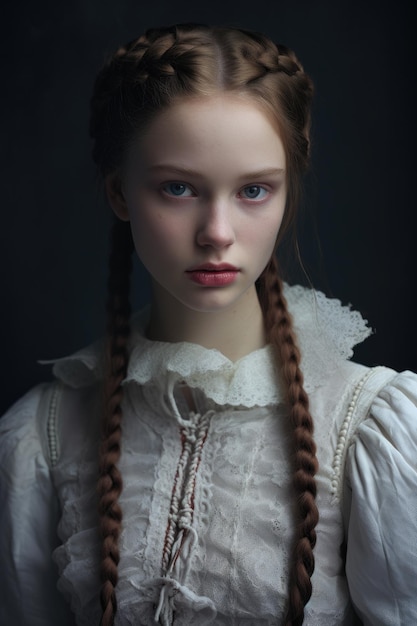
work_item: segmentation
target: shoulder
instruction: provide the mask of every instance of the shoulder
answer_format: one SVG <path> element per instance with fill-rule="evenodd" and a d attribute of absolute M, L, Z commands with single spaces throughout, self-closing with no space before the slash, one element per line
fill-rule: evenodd
<path fill-rule="evenodd" d="M 369 410 L 358 423 L 351 440 L 349 455 L 348 477 L 355 487 L 364 486 L 367 480 L 372 480 L 382 470 L 386 478 L 391 482 L 395 472 L 400 471 L 412 477 L 417 482 L 417 374 L 409 371 L 400 373 L 393 372 L 389 380 L 373 395 Z M 370 472 L 363 472 L 365 467 L 369 468 Z"/>
<path fill-rule="evenodd" d="M 417 468 L 417 374 L 409 371 L 398 373 L 388 369 L 390 373 L 389 378 L 375 393 L 369 389 L 372 400 L 367 414 L 361 419 L 356 428 L 352 439 L 350 454 L 351 461 L 362 459 L 370 454 L 375 461 L 379 456 L 383 458 L 388 453 L 392 455 L 395 449 L 413 467 Z"/>
<path fill-rule="evenodd" d="M 0 455 L 3 474 L 8 474 L 15 481 L 21 475 L 23 476 L 41 467 L 46 471 L 52 468 L 66 449 L 71 455 L 85 439 L 90 430 L 97 427 L 96 420 L 100 398 L 98 386 L 89 380 L 81 387 L 72 386 L 57 378 L 51 382 L 39 384 L 31 389 L 7 410 L 0 420 Z M 33 466 L 32 471 L 27 465 Z"/>
<path fill-rule="evenodd" d="M 16 402 L 12 405 L 0 420 L 0 452 L 3 469 L 14 456 L 19 456 L 19 451 L 27 458 L 32 458 L 38 454 L 46 460 L 48 456 L 47 433 L 47 412 L 45 404 L 46 398 L 52 393 L 53 385 L 46 383 L 32 388 Z"/>
<path fill-rule="evenodd" d="M 396 623 L 417 623 L 416 579 L 417 573 L 417 375 L 407 371 L 402 373 L 395 373 L 375 394 L 367 413 L 357 425 L 349 447 L 346 464 L 345 517 L 347 532 L 347 572 L 351 593 L 358 611 L 365 623 L 389 624 Z"/>
<path fill-rule="evenodd" d="M 51 555 L 57 544 L 57 527 L 60 515 L 58 499 L 52 478 L 52 461 L 48 439 L 48 419 L 54 403 L 56 385 L 47 383 L 34 387 L 13 405 L 0 420 L 0 529 L 0 552 L 3 558 L 0 573 L 0 586 L 4 592 L 0 608 L 0 622 L 11 624 L 33 624 L 36 615 L 36 624 L 73 624 L 73 617 L 56 588 L 57 577 Z"/>

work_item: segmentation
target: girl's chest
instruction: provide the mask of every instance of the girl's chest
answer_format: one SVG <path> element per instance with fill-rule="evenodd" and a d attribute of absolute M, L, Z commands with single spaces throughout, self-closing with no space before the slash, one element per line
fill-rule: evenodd
<path fill-rule="evenodd" d="M 123 516 L 118 573 L 119 624 L 152 624 L 154 619 L 167 624 L 272 624 L 285 612 L 291 547 L 294 531 L 291 465 L 290 461 L 291 439 L 285 419 L 278 409 L 262 408 L 216 411 L 210 408 L 186 415 L 183 410 L 180 419 L 168 419 L 164 412 L 152 410 L 148 404 L 125 415 L 120 466 L 124 486 L 120 500 Z M 60 526 L 61 547 L 54 554 L 60 571 L 60 587 L 78 609 L 78 624 L 89 624 L 98 605 L 98 562 L 99 548 L 95 526 L 96 497 L 94 480 L 85 480 L 92 471 L 95 459 L 87 454 L 71 480 L 67 480 L 61 494 L 63 501 L 63 514 Z M 335 601 L 341 604 L 339 591 Z"/>

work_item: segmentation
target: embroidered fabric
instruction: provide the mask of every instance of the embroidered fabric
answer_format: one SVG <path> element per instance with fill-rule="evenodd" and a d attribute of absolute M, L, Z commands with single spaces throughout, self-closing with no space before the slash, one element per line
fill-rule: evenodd
<path fill-rule="evenodd" d="M 162 397 L 158 386 L 140 386 L 128 384 L 124 418 L 124 437 L 121 464 L 125 487 L 120 500 L 124 514 L 118 592 L 120 611 L 117 624 L 133 624 L 139 614 L 142 624 L 151 624 L 156 617 L 160 624 L 171 624 L 175 609 L 175 624 L 186 626 L 193 615 L 208 624 L 273 624 L 285 611 L 293 523 L 291 473 L 286 452 L 290 446 L 291 429 L 285 418 L 284 408 L 218 409 L 213 413 L 213 402 L 200 390 L 194 391 L 193 398 L 197 413 L 190 415 L 180 387 L 168 389 Z M 53 554 L 61 573 L 59 587 L 71 602 L 79 624 L 86 625 L 96 618 L 98 602 L 97 590 L 91 582 L 98 579 L 98 549 L 91 512 L 94 506 L 95 454 L 85 443 L 80 451 L 81 459 L 75 459 L 71 444 L 71 467 L 65 463 L 65 449 L 55 470 L 55 481 L 65 503 L 60 529 L 63 545 Z M 307 614 L 326 614 L 327 625 L 341 625 L 334 616 L 349 615 L 348 595 L 335 548 L 343 541 L 340 508 L 330 506 L 331 463 L 335 447 L 329 446 L 328 431 L 320 426 L 329 418 L 326 410 L 316 422 L 324 440 L 318 481 L 321 516 L 317 557 L 322 569 L 315 579 L 314 594 Z M 189 542 L 181 554 L 173 544 L 170 554 L 179 554 L 175 570 L 164 576 L 165 525 L 172 510 L 172 492 L 185 444 L 181 431 L 190 426 L 194 416 L 211 416 L 207 440 L 201 450 L 198 475 L 193 496 L 193 518 L 191 526 L 195 541 Z M 359 380 L 365 368 L 354 366 L 354 381 Z M 345 371 L 339 384 L 345 387 L 348 379 Z M 91 442 L 91 437 L 84 437 L 85 442 Z"/>
<path fill-rule="evenodd" d="M 146 406 L 161 407 L 157 390 L 134 387 L 129 387 L 125 417 L 123 454 L 120 464 L 124 479 L 124 489 L 120 501 L 124 514 L 119 571 L 118 595 L 120 611 L 117 624 L 137 624 L 137 615 L 141 616 L 140 624 L 173 624 L 172 615 L 175 610 L 175 624 L 184 626 L 197 619 L 203 624 L 230 623 L 233 615 L 235 623 L 254 624 L 253 614 L 259 617 L 258 623 L 272 624 L 285 609 L 289 554 L 292 532 L 291 507 L 281 505 L 290 501 L 291 484 L 284 451 L 289 446 L 287 425 L 268 409 L 205 411 L 205 394 L 195 393 L 194 400 L 199 412 L 186 418 L 178 393 L 178 403 L 167 419 L 166 406 L 160 414 L 147 412 Z M 54 478 L 64 504 L 59 533 L 63 543 L 53 553 L 60 572 L 59 588 L 69 600 L 79 625 L 91 624 L 98 616 L 97 580 L 99 550 L 94 523 L 95 497 L 94 449 L 87 442 L 80 452 L 81 458 L 70 467 L 61 461 L 54 469 Z M 183 457 L 184 439 L 179 435 L 188 421 L 190 441 L 195 421 L 197 445 L 199 425 L 205 430 L 209 418 L 210 426 L 206 442 L 199 450 L 198 479 L 193 486 L 192 495 L 193 516 L 180 523 L 165 558 L 166 536 L 164 529 L 173 511 L 172 500 L 173 486 Z M 186 544 L 181 543 L 181 527 L 190 529 L 194 539 Z M 139 424 L 130 411 L 143 406 Z M 249 539 L 257 536 L 256 550 L 251 548 Z M 185 472 L 184 483 L 189 484 L 190 472 Z"/>

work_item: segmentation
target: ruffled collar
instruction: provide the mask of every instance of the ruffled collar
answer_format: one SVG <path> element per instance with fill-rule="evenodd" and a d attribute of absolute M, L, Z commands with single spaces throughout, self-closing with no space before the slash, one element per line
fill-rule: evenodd
<path fill-rule="evenodd" d="M 156 386 L 164 393 L 179 383 L 184 383 L 190 387 L 202 390 L 206 396 L 219 405 L 244 406 L 265 406 L 278 403 L 282 398 L 282 391 L 277 383 L 277 377 L 271 346 L 266 346 L 247 355 L 234 363 L 217 350 L 186 342 L 172 343 L 149 341 L 143 334 L 149 312 L 145 310 L 133 317 L 130 344 L 130 358 L 125 384 L 132 383 Z M 320 292 L 297 285 L 285 287 L 285 294 L 294 323 L 302 356 L 301 364 L 304 376 L 306 392 L 310 393 L 322 384 L 340 360 L 351 358 L 354 346 L 364 340 L 372 333 L 359 312 L 351 310 L 349 306 L 343 306 L 339 300 L 328 298 Z M 103 375 L 101 354 L 102 342 L 96 343 L 72 355 L 53 361 L 53 372 L 56 377 L 73 387 L 85 386 L 100 379 Z"/>

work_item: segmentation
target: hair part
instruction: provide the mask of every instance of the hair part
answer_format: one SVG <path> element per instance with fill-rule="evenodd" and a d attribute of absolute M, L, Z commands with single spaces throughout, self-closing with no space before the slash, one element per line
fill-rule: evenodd
<path fill-rule="evenodd" d="M 90 133 L 94 141 L 93 158 L 104 176 L 121 169 L 130 143 L 136 139 L 156 115 L 180 99 L 231 92 L 251 98 L 259 104 L 274 124 L 283 142 L 287 163 L 288 200 L 280 235 L 286 231 L 294 219 L 298 203 L 301 178 L 308 165 L 309 156 L 310 106 L 313 93 L 312 83 L 294 53 L 284 45 L 276 45 L 264 35 L 241 29 L 188 24 L 181 24 L 161 29 L 149 29 L 144 35 L 119 48 L 97 75 L 91 103 Z"/>

